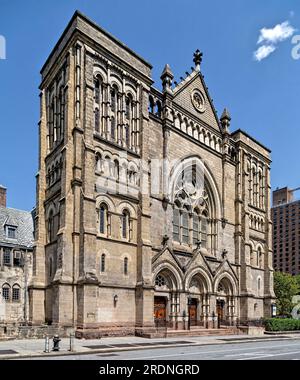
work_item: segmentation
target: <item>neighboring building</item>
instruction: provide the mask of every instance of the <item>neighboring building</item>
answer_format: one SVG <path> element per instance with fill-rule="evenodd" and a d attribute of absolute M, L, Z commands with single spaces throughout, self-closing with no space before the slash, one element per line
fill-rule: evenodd
<path fill-rule="evenodd" d="M 292 190 L 286 187 L 285 188 L 279 189 L 273 192 L 273 206 L 272 210 L 273 228 L 273 253 L 274 269 L 277 271 L 289 273 L 293 275 L 300 274 L 300 200 L 295 200 L 294 193 L 300 189 L 300 188 Z"/>
<path fill-rule="evenodd" d="M 147 334 L 153 332 L 155 324 L 166 324 L 171 329 L 182 329 L 187 321 L 200 327 L 212 327 L 215 314 L 224 325 L 235 324 L 238 320 L 243 323 L 269 316 L 273 302 L 272 229 L 270 210 L 270 150 L 241 130 L 229 133 L 230 117 L 226 109 L 219 120 L 200 69 L 202 55 L 198 50 L 194 55 L 194 69 L 178 84 L 172 85 L 173 75 L 167 64 L 162 74 L 162 92 L 152 86 L 151 65 L 122 43 L 77 11 L 42 68 L 39 169 L 37 180 L 36 232 L 32 283 L 30 287 L 30 319 L 33 324 L 47 323 L 59 326 L 75 326 L 78 336 L 95 336 L 105 334 Z"/>
<path fill-rule="evenodd" d="M 28 319 L 29 304 L 28 299 L 28 284 L 31 278 L 32 270 L 33 232 L 33 219 L 31 213 L 6 207 L 6 188 L 0 185 L 0 294 L 0 323 L 26 323 Z"/>

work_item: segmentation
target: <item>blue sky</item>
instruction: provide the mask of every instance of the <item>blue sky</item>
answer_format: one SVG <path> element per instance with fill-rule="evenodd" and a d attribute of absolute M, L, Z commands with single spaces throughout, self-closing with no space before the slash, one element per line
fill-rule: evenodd
<path fill-rule="evenodd" d="M 292 48 L 291 37 L 275 42 L 276 50 L 260 62 L 254 60 L 252 53 L 267 42 L 266 47 L 275 46 L 271 40 L 257 44 L 262 28 L 272 29 L 286 21 L 300 34 L 300 2 L 296 0 L 209 0 L 116 0 L 112 1 L 94 0 L 60 0 L 42 1 L 0 0 L 0 34 L 6 38 L 6 60 L 0 60 L 0 183 L 8 187 L 8 206 L 30 210 L 35 205 L 35 175 L 37 171 L 38 156 L 39 84 L 40 79 L 39 72 L 44 62 L 76 9 L 81 11 L 153 64 L 153 75 L 156 87 L 161 88 L 159 77 L 165 64 L 169 62 L 177 80 L 192 66 L 193 52 L 198 48 L 204 53 L 202 70 L 219 115 L 225 106 L 229 108 L 232 116 L 231 130 L 241 128 L 272 149 L 272 188 L 286 185 L 293 187 L 300 185 L 299 165 L 300 117 L 300 60 L 294 60 L 291 55 Z"/>

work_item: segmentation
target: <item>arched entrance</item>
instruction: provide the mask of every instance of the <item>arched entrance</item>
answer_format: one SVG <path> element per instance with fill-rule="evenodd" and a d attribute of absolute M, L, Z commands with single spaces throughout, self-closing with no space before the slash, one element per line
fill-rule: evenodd
<path fill-rule="evenodd" d="M 208 286 L 207 281 L 201 273 L 196 273 L 191 279 L 189 283 L 188 290 L 188 313 L 189 323 L 190 327 L 197 326 L 202 327 L 206 327 L 207 317 L 209 313 L 209 303 Z"/>
<path fill-rule="evenodd" d="M 154 307 L 154 320 L 155 326 L 160 327 L 168 327 L 175 328 L 175 323 L 177 314 L 179 311 L 179 302 L 178 287 L 176 279 L 174 274 L 168 269 L 163 269 L 157 274 L 155 278 Z"/>
<path fill-rule="evenodd" d="M 216 307 L 216 311 L 218 323 L 218 327 L 224 326 L 228 326 L 233 325 L 235 317 L 235 299 L 233 286 L 230 280 L 226 276 L 219 281 L 217 288 Z"/>

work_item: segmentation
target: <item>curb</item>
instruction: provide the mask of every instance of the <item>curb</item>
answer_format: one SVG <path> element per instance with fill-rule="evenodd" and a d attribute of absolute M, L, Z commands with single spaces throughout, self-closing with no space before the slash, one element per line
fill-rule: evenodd
<path fill-rule="evenodd" d="M 166 345 L 159 344 L 151 346 L 137 346 L 117 348 L 108 348 L 98 349 L 86 351 L 64 351 L 57 353 L 44 353 L 22 354 L 5 355 L 0 357 L 0 360 L 26 359 L 43 358 L 50 358 L 55 357 L 80 355 L 103 354 L 120 352 L 133 351 L 137 351 L 153 349 L 196 346 L 197 347 L 205 346 L 222 345 L 230 344 L 247 343 L 258 342 L 282 340 L 283 339 L 292 340 L 299 339 L 298 337 L 292 338 L 287 336 L 277 337 L 278 336 L 271 337 L 271 335 L 267 337 L 255 337 L 246 339 L 244 338 L 238 338 L 233 341 L 217 341 L 204 343 L 192 342 L 185 344 L 180 344 L 176 345 L 172 344 Z"/>

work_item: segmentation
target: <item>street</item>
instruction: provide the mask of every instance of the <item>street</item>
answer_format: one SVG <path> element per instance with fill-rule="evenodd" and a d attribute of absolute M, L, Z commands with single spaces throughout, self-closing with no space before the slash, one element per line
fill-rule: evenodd
<path fill-rule="evenodd" d="M 206 345 L 202 346 L 188 345 L 184 347 L 176 347 L 153 349 L 145 349 L 136 351 L 126 351 L 110 353 L 96 353 L 71 355 L 67 357 L 63 356 L 58 357 L 36 358 L 34 359 L 41 360 L 106 360 L 104 361 L 113 360 L 172 360 L 300 360 L 300 340 L 292 339 L 283 339 L 281 340 L 268 340 L 251 342 L 247 341 L 242 341 L 234 343 Z"/>

